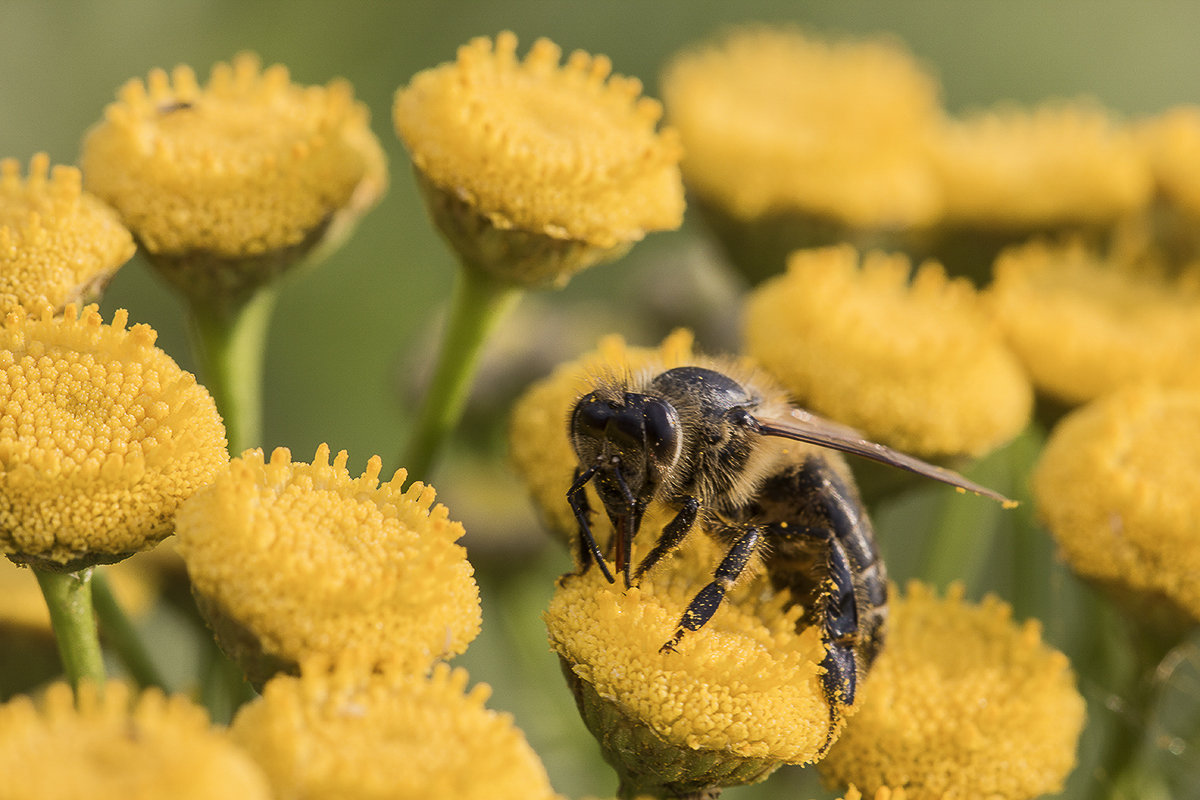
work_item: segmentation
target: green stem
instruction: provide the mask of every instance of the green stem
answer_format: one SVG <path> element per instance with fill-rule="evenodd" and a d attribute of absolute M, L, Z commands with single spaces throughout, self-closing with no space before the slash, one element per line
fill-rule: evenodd
<path fill-rule="evenodd" d="M 461 417 L 486 339 L 522 295 L 520 288 L 496 280 L 475 269 L 461 267 L 456 280 L 441 348 L 431 382 L 425 394 L 414 431 L 400 463 L 416 479 L 427 481 L 441 449 Z"/>
<path fill-rule="evenodd" d="M 960 580 L 971 586 L 981 571 L 991 549 L 1000 515 L 1008 512 L 997 502 L 968 493 L 946 491 L 932 532 L 926 541 L 919 574 L 922 579 L 943 590 L 952 581 Z M 1009 489 L 1003 484 L 1008 476 L 1006 447 L 975 462 L 963 474 L 977 483 L 1003 492 Z"/>
<path fill-rule="evenodd" d="M 263 369 L 267 331 L 277 295 L 277 285 L 269 284 L 258 289 L 245 300 L 228 304 L 192 299 L 189 306 L 194 351 L 206 386 L 214 398 L 225 423 L 230 451 L 236 456 L 246 449 L 261 446 Z"/>
<path fill-rule="evenodd" d="M 76 572 L 54 572 L 33 567 L 48 606 L 53 630 L 66 676 L 75 689 L 85 680 L 93 682 L 99 690 L 103 687 L 106 676 L 92 602 L 91 583 L 93 568 L 89 567 Z"/>
<path fill-rule="evenodd" d="M 143 688 L 153 686 L 168 690 L 167 682 L 158 668 L 132 622 L 121 607 L 113 593 L 104 571 L 98 569 L 93 578 L 93 599 L 96 613 L 106 641 L 117 654 L 133 679 Z"/>

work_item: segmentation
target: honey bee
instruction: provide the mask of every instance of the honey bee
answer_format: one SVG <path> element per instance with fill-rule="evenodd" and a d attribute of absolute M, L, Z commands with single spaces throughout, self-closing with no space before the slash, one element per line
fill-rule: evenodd
<path fill-rule="evenodd" d="M 602 379 L 574 404 L 568 433 L 579 462 L 567 499 L 577 520 L 581 569 L 596 564 L 610 583 L 616 579 L 593 533 L 586 485 L 593 484 L 614 531 L 611 547 L 615 569 L 627 586 L 635 585 L 698 526 L 728 547 L 711 580 L 694 596 L 662 651 L 672 651 L 687 633 L 697 631 L 711 619 L 728 590 L 753 563 L 761 562 L 774 588 L 787 591 L 806 611 L 801 623 L 821 626 L 826 644 L 822 683 L 830 714 L 829 745 L 842 707 L 854 704 L 858 688 L 883 645 L 887 613 L 887 575 L 876 546 L 873 529 L 846 463 L 835 451 L 849 453 L 904 469 L 1009 504 L 1008 499 L 951 471 L 864 439 L 858 432 L 800 409 L 758 375 L 735 380 L 721 362 L 706 366 L 683 366 L 635 379 Z M 632 546 L 649 503 L 662 500 L 675 514 L 634 570 Z"/>

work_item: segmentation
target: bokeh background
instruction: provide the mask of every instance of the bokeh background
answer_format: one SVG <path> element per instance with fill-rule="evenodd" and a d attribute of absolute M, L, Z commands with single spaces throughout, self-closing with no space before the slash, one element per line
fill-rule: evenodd
<path fill-rule="evenodd" d="M 1200 98 L 1200 3 L 1102 0 L 926 0 L 787 2 L 756 0 L 573 2 L 545 0 L 454 2 L 153 0 L 0 1 L 0 157 L 28 158 L 44 149 L 55 163 L 74 163 L 82 136 L 123 82 L 154 67 L 188 63 L 204 76 L 211 64 L 246 49 L 288 66 L 299 83 L 323 83 L 336 76 L 347 78 L 373 113 L 373 125 L 391 160 L 391 190 L 345 247 L 317 269 L 288 282 L 281 295 L 268 343 L 264 447 L 286 446 L 306 460 L 321 441 L 349 451 L 352 470 L 378 452 L 390 472 L 405 435 L 456 266 L 419 204 L 407 157 L 390 124 L 393 93 L 418 70 L 453 58 L 457 47 L 472 37 L 512 29 L 526 46 L 545 35 L 563 47 L 610 55 L 617 72 L 640 77 L 653 97 L 664 62 L 680 48 L 742 21 L 791 21 L 830 35 L 888 31 L 898 36 L 940 77 L 952 112 L 1005 100 L 1026 104 L 1053 97 L 1090 96 L 1131 117 Z M 568 558 L 543 537 L 528 502 L 504 465 L 501 417 L 518 387 L 611 331 L 642 344 L 654 343 L 672 324 L 693 324 L 706 348 L 733 346 L 739 285 L 723 269 L 700 224 L 690 218 L 680 232 L 651 236 L 621 262 L 582 274 L 563 292 L 526 298 L 492 354 L 466 427 L 440 472 L 428 476 L 455 517 L 463 520 L 484 596 L 484 634 L 459 661 L 496 688 L 491 705 L 513 712 L 546 763 L 557 789 L 572 796 L 612 794 L 615 781 L 579 722 L 538 619 Z M 106 319 L 119 306 L 160 332 L 160 344 L 189 370 L 192 366 L 181 303 L 136 257 L 115 279 L 102 304 Z M 821 795 L 808 777 L 775 778 L 763 788 L 728 791 L 728 797 Z"/>

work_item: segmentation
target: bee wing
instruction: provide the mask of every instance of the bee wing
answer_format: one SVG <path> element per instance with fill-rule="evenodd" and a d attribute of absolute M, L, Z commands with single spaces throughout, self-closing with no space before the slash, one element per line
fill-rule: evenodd
<path fill-rule="evenodd" d="M 1014 507 L 1017 503 L 1001 494 L 976 483 L 953 471 L 927 462 L 867 439 L 854 429 L 826 419 L 799 408 L 793 408 L 787 417 L 756 418 L 761 433 L 816 445 L 855 455 L 915 473 L 1001 502 L 1005 507 Z"/>

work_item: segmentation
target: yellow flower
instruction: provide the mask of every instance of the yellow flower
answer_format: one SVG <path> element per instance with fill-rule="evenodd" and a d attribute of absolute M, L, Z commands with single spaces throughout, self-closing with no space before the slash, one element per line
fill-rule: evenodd
<path fill-rule="evenodd" d="M 681 222 L 684 205 L 678 162 L 682 151 L 671 130 L 655 131 L 662 109 L 655 100 L 640 97 L 641 82 L 610 73 L 610 60 L 577 51 L 560 67 L 561 50 L 549 40 L 538 39 L 522 62 L 516 58 L 517 37 L 504 31 L 494 41 L 480 36 L 459 49 L 456 62 L 423 71 L 397 92 L 394 107 L 395 129 L 407 146 L 436 222 L 467 264 L 521 285 L 565 282 L 571 273 L 621 254 L 648 231 L 675 229 Z"/>
<path fill-rule="evenodd" d="M 704 199 L 738 220 L 749 220 L 774 213 L 799 212 L 858 228 L 907 228 L 931 222 L 941 208 L 936 185 L 925 161 L 926 140 L 938 117 L 938 86 L 898 41 L 888 38 L 826 42 L 791 28 L 752 27 L 733 31 L 719 43 L 683 53 L 669 65 L 663 80 L 665 101 L 672 124 L 679 128 L 686 152 L 683 166 L 687 183 Z"/>
<path fill-rule="evenodd" d="M 0 707 L 0 773 L 6 776 L 0 795 L 5 800 L 128 800 L 132 798 L 178 798 L 182 800 L 213 800 L 233 797 L 255 800 L 273 797 L 261 770 L 219 730 L 210 726 L 206 712 L 182 695 L 168 697 L 153 689 L 135 696 L 121 683 L 109 682 L 101 695 L 91 683 L 81 687 L 77 702 L 69 686 L 59 683 L 48 688 L 39 706 L 23 695 Z"/>
<path fill-rule="evenodd" d="M 1056 247 L 1037 242 L 1003 252 L 996 263 L 994 281 L 988 293 L 992 308 L 1010 344 L 1040 390 L 1067 404 L 1078 404 L 1128 384 L 1149 380 L 1166 383 L 1193 382 L 1200 371 L 1200 287 L 1192 275 L 1172 279 L 1146 268 L 1136 268 L 1095 255 L 1078 242 Z"/>
<path fill-rule="evenodd" d="M 528 488 L 546 525 L 565 542 L 574 544 L 578 526 L 565 497 L 579 462 L 568 437 L 568 421 L 577 399 L 590 390 L 589 381 L 597 376 L 631 374 L 645 370 L 655 372 L 696 362 L 691 332 L 677 329 L 656 348 L 629 347 L 620 336 L 608 336 L 600 341 L 596 350 L 559 367 L 548 377 L 530 386 L 514 405 L 509 428 L 510 454 L 513 465 Z M 597 515 L 593 530 L 602 543 L 612 529 L 604 515 Z M 601 508 L 595 489 L 589 486 L 588 491 L 592 508 Z"/>
<path fill-rule="evenodd" d="M 782 763 L 809 763 L 817 758 L 829 740 L 832 713 L 823 695 L 820 663 L 826 652 L 817 628 L 795 631 L 801 608 L 786 607 L 787 595 L 773 594 L 762 579 L 747 581 L 733 590 L 709 624 L 683 638 L 672 653 L 659 650 L 672 636 L 688 603 L 709 580 L 720 555 L 713 541 L 698 535 L 630 590 L 607 582 L 598 569 L 563 577 L 545 617 L 553 649 L 558 653 L 586 723 L 600 743 L 604 756 L 620 773 L 624 794 L 639 790 L 662 796 L 661 791 L 682 793 L 761 780 Z"/>
<path fill-rule="evenodd" d="M 1063 555 L 1075 571 L 1108 587 L 1125 589 L 1150 601 L 1153 607 L 1174 606 L 1193 620 L 1200 620 L 1200 551 L 1196 536 L 1196 520 L 1200 514 L 1193 478 L 1200 470 L 1200 391 L 1130 387 L 1098 399 L 1072 412 L 1055 427 L 1031 479 L 1038 512 L 1056 539 Z"/>
<path fill-rule="evenodd" d="M 120 222 L 115 212 L 81 189 L 81 174 L 75 167 L 55 166 L 51 171 L 49 157 L 42 152 L 32 158 L 27 181 L 22 179 L 16 159 L 0 159 L 0 317 L 18 309 L 37 314 L 46 306 L 58 310 L 72 302 L 88 302 L 97 296 L 117 269 L 132 257 L 135 249 L 132 237 Z"/>
<path fill-rule="evenodd" d="M 117 310 L 111 325 L 104 325 L 95 305 L 79 312 L 69 304 L 63 317 L 52 317 L 48 308 L 39 319 L 11 313 L 0 331 L 0 504 L 0 550 L 13 560 L 55 569 L 72 569 L 116 560 L 152 546 L 172 531 L 172 518 L 179 504 L 211 480 L 228 460 L 223 427 L 211 396 L 154 343 L 157 334 L 143 323 L 127 329 L 127 311 Z"/>
<path fill-rule="evenodd" d="M 1138 131 L 1158 189 L 1169 202 L 1187 211 L 1191 218 L 1200 217 L 1200 106 L 1180 106 L 1166 111 L 1142 124 Z"/>
<path fill-rule="evenodd" d="M 888 787 L 881 787 L 876 789 L 872 797 L 867 797 L 852 784 L 839 800 L 873 800 L 907 800 L 907 795 L 903 788 L 899 789 L 893 790 Z"/>
<path fill-rule="evenodd" d="M 209 488 L 181 507 L 176 519 L 179 545 L 201 607 L 223 646 L 258 684 L 280 669 L 293 671 L 301 660 L 314 655 L 333 656 L 352 645 L 370 651 L 378 665 L 391 664 L 415 672 L 425 672 L 436 659 L 461 653 L 479 632 L 481 614 L 477 587 L 463 548 L 456 543 L 464 531 L 442 505 L 433 506 L 435 490 L 416 481 L 405 489 L 406 472 L 399 469 L 388 483 L 378 484 L 381 459 L 372 456 L 362 477 L 351 478 L 346 468 L 347 454 L 342 450 L 330 466 L 328 446 L 319 446 L 312 464 L 292 463 L 287 449 L 277 448 L 267 463 L 261 450 L 250 450 L 234 460 Z"/>
<path fill-rule="evenodd" d="M 957 120 L 947 120 L 938 132 L 933 149 L 933 162 L 945 195 L 945 216 L 948 222 L 1001 229 L 1053 228 L 1064 225 L 1106 225 L 1147 205 L 1152 188 L 1151 175 L 1135 136 L 1105 110 L 1091 102 L 1046 104 L 1031 110 L 1003 107 Z"/>
<path fill-rule="evenodd" d="M 381 147 L 369 128 L 369 112 L 345 81 L 334 81 L 323 87 L 303 87 L 290 82 L 287 69 L 279 64 L 262 71 L 256 55 L 240 54 L 230 64 L 217 63 L 203 88 L 190 67 L 179 66 L 170 74 L 154 69 L 145 80 L 128 81 L 84 140 L 81 162 L 87 187 L 116 208 L 162 274 L 188 292 L 220 297 L 233 296 L 267 282 L 328 236 L 343 229 L 373 205 L 386 187 L 386 164 Z"/>
<path fill-rule="evenodd" d="M 368 674 L 341 665 L 329 671 L 306 664 L 299 677 L 279 676 L 267 683 L 262 697 L 242 708 L 233 722 L 232 735 L 259 763 L 268 775 L 277 796 L 305 800 L 345 798 L 403 800 L 424 798 L 551 800 L 555 797 L 543 766 L 509 716 L 483 707 L 491 688 L 481 683 L 466 691 L 467 673 L 440 663 L 429 677 L 396 673 Z"/>
<path fill-rule="evenodd" d="M 1026 425 L 1032 408 L 1030 383 L 982 307 L 978 295 L 964 279 L 949 280 L 938 264 L 926 263 L 911 277 L 907 258 L 870 252 L 859 266 L 856 250 L 844 246 L 793 253 L 786 273 L 759 287 L 749 298 L 745 314 L 746 352 L 781 381 L 798 402 L 815 412 L 857 428 L 871 438 L 923 456 L 980 455 L 1011 439 Z"/>
<path fill-rule="evenodd" d="M 1014 623 L 1009 606 L 990 596 L 977 605 L 964 602 L 962 586 L 954 586 L 943 600 L 922 584 L 911 583 L 905 596 L 892 603 L 888 640 L 871 673 L 861 707 L 819 768 L 825 778 L 842 784 L 853 783 L 869 794 L 882 786 L 903 789 L 908 800 L 954 797 L 1017 800 L 1058 792 L 1075 762 L 1075 750 L 1086 712 L 1066 657 L 1042 643 L 1038 622 Z"/>

